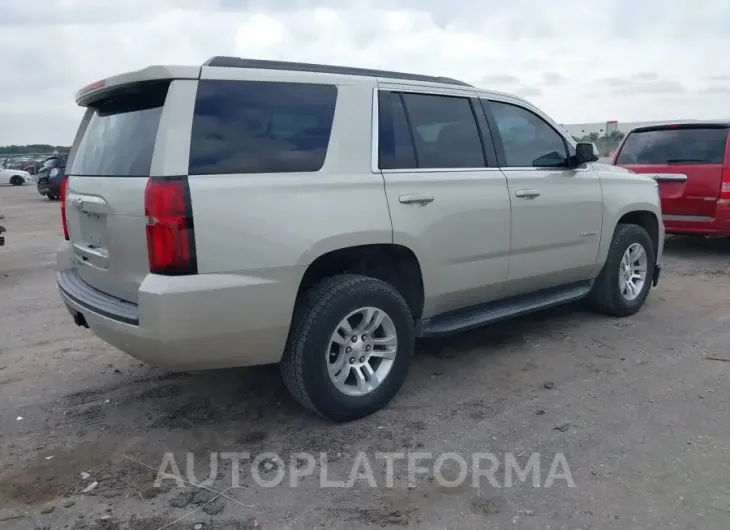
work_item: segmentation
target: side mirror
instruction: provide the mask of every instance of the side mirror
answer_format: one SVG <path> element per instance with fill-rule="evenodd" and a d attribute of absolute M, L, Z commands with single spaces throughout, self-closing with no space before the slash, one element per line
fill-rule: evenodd
<path fill-rule="evenodd" d="M 579 142 L 576 146 L 576 153 L 575 157 L 578 165 L 591 162 L 595 162 L 599 160 L 596 147 L 593 143 L 585 142 Z"/>

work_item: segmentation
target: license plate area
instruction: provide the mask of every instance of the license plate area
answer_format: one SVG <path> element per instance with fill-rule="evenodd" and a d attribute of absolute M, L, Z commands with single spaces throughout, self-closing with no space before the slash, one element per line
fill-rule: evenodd
<path fill-rule="evenodd" d="M 106 237 L 106 215 L 84 212 L 80 212 L 80 222 L 82 229 L 82 238 L 89 248 L 106 249 L 105 241 Z"/>
<path fill-rule="evenodd" d="M 88 266 L 103 270 L 107 270 L 109 266 L 109 257 L 106 245 L 107 236 L 106 231 L 106 215 L 81 211 L 78 217 L 81 235 L 81 241 L 74 242 L 75 257 L 79 263 Z"/>

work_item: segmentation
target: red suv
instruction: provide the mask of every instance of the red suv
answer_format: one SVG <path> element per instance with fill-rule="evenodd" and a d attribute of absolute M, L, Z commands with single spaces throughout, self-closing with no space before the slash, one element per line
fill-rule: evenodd
<path fill-rule="evenodd" d="M 730 141 L 729 136 L 730 122 L 693 122 L 691 123 L 649 126 L 636 128 L 627 135 L 613 156 L 612 163 L 638 173 L 649 174 L 658 181 L 664 225 L 667 233 L 680 234 L 722 235 L 730 237 Z"/>

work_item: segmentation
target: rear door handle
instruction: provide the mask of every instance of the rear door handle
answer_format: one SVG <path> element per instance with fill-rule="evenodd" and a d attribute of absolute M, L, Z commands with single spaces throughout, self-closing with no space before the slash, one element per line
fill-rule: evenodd
<path fill-rule="evenodd" d="M 524 189 L 522 190 L 516 190 L 515 192 L 515 196 L 519 198 L 532 199 L 537 197 L 540 196 L 540 192 L 537 190 L 528 189 Z"/>
<path fill-rule="evenodd" d="M 434 201 L 434 197 L 429 194 L 411 194 L 407 195 L 401 195 L 399 198 L 399 202 L 403 204 L 413 204 L 426 205 Z"/>

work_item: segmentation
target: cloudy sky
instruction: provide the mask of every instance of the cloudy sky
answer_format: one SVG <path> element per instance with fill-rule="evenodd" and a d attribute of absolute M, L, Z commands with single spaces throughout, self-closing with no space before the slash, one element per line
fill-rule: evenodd
<path fill-rule="evenodd" d="M 330 63 L 451 76 L 482 86 L 520 94 L 537 104 L 561 123 L 689 118 L 730 118 L 730 30 L 730 1 L 724 0 L 267 0 L 0 0 L 0 145 L 34 143 L 70 144 L 81 114 L 72 97 L 79 87 L 106 76 L 152 64 L 199 64 L 214 55 Z"/>

